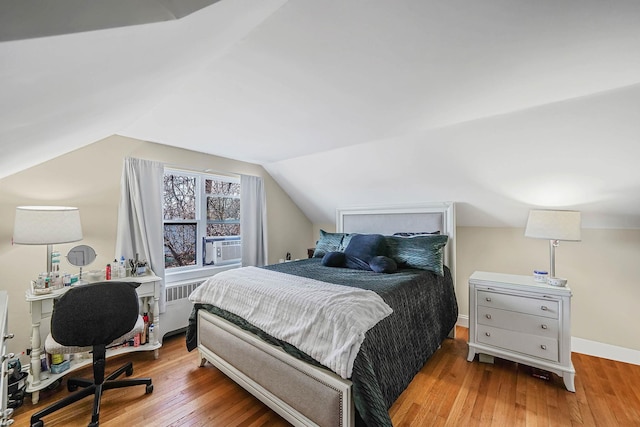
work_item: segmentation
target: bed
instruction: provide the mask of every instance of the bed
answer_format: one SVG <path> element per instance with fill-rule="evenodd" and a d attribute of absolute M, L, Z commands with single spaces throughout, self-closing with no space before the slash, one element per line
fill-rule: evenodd
<path fill-rule="evenodd" d="M 318 280 L 349 292 L 371 292 L 392 310 L 367 330 L 353 357 L 349 370 L 332 370 L 321 364 L 313 351 L 309 351 L 304 342 L 293 345 L 272 335 L 241 316 L 224 309 L 222 298 L 215 304 L 195 302 L 187 333 L 187 346 L 189 350 L 197 348 L 201 356 L 201 366 L 211 363 L 294 425 L 309 426 L 352 426 L 356 425 L 391 426 L 388 409 L 447 336 L 452 334 L 457 318 L 457 305 L 454 292 L 455 272 L 455 207 L 453 203 L 432 203 L 412 206 L 338 209 L 335 235 L 347 236 L 377 234 L 384 235 L 426 233 L 444 236 L 447 242 L 442 248 L 441 273 L 414 267 L 410 262 L 392 275 L 348 268 L 326 266 L 323 256 L 263 267 L 259 273 L 267 278 L 271 275 L 310 281 Z M 417 241 L 418 236 L 386 237 L 387 241 Z"/>

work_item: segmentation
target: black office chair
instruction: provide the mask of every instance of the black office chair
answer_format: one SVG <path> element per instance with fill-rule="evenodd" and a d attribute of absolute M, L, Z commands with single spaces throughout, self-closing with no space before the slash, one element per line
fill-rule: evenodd
<path fill-rule="evenodd" d="M 94 395 L 93 411 L 89 427 L 98 426 L 101 395 L 104 390 L 139 385 L 146 385 L 146 394 L 153 392 L 152 378 L 126 379 L 115 379 L 124 373 L 128 376 L 133 375 L 133 366 L 130 361 L 105 378 L 106 348 L 124 341 L 142 330 L 143 322 L 139 312 L 138 298 L 135 288 L 140 284 L 125 282 L 110 282 L 110 281 L 78 286 L 70 289 L 55 303 L 51 321 L 51 333 L 45 345 L 48 352 L 73 353 L 89 350 L 93 351 L 93 381 L 80 378 L 72 378 L 67 381 L 68 391 L 74 391 L 80 386 L 82 389 L 33 414 L 31 418 L 31 427 L 44 427 L 41 418 L 88 396 Z"/>

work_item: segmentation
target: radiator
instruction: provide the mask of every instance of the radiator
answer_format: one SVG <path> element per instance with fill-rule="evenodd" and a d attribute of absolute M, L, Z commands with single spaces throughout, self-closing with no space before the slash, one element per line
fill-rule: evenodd
<path fill-rule="evenodd" d="M 188 319 L 192 311 L 193 305 L 188 299 L 189 294 L 204 281 L 202 279 L 197 281 L 188 281 L 171 284 L 166 287 L 166 311 L 162 313 L 160 323 L 164 336 L 171 335 L 183 332 L 188 325 Z"/>

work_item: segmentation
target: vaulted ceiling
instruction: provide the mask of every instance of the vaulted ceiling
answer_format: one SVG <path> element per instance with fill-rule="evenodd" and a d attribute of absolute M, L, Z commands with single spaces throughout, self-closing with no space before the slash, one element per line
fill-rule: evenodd
<path fill-rule="evenodd" d="M 335 208 L 343 206 L 450 200 L 459 202 L 458 218 L 461 225 L 524 226 L 529 207 L 579 208 L 586 227 L 640 228 L 640 136 L 640 3 L 635 0 L 539 0 L 455 0 L 446 2 L 427 0 L 222 0 L 217 2 L 192 0 L 194 13 L 178 13 L 166 19 L 151 18 L 143 24 L 99 23 L 94 31 L 64 30 L 46 37 L 9 36 L 0 45 L 0 178 L 113 134 L 126 136 L 262 164 L 315 223 L 333 222 Z"/>

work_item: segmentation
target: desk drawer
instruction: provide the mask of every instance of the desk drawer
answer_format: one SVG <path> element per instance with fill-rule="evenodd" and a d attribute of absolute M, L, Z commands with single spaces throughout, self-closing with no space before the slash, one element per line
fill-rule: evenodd
<path fill-rule="evenodd" d="M 556 339 L 496 328 L 484 325 L 478 325 L 477 330 L 477 340 L 478 342 L 535 357 L 556 362 L 559 362 L 558 344 L 558 340 Z"/>
<path fill-rule="evenodd" d="M 512 311 L 539 316 L 557 319 L 559 318 L 559 302 L 556 300 L 552 300 L 514 295 L 510 295 L 489 291 L 479 290 L 477 293 L 477 305 Z"/>
<path fill-rule="evenodd" d="M 147 297 L 153 297 L 155 294 L 155 290 L 156 282 L 150 281 L 146 281 L 148 282 L 143 282 L 137 287 L 136 291 L 138 295 L 140 298 Z"/>
<path fill-rule="evenodd" d="M 541 316 L 532 315 L 506 310 L 502 310 L 491 307 L 479 306 L 477 312 L 477 323 L 497 328 L 526 333 L 528 334 L 547 337 L 557 339 L 559 335 L 559 320 Z"/>

